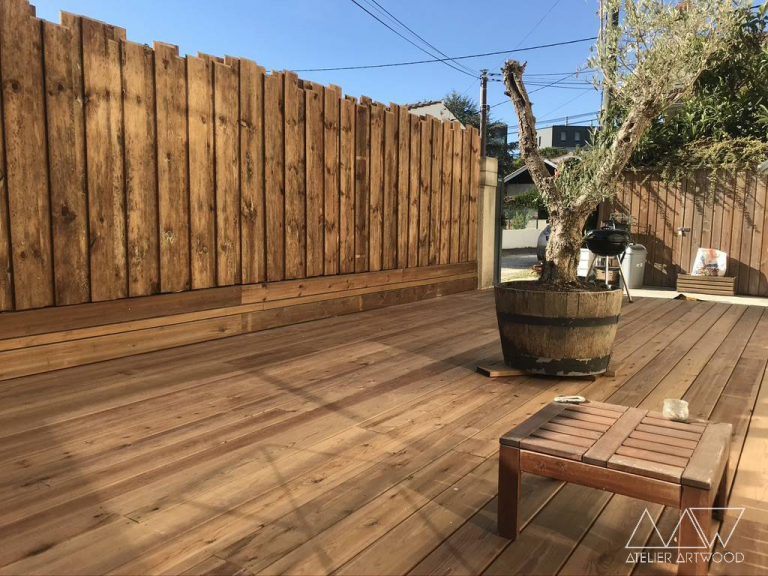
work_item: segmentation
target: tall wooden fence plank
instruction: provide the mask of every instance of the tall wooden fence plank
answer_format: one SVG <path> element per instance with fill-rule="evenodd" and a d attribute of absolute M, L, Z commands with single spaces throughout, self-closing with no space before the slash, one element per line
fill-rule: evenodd
<path fill-rule="evenodd" d="M 222 286 L 231 285 L 240 283 L 240 216 L 241 204 L 240 200 L 239 139 L 239 89 L 237 63 L 228 64 L 214 63 L 214 108 L 215 120 L 214 137 L 215 143 L 216 221 L 217 285 Z"/>
<path fill-rule="evenodd" d="M 81 66 L 74 67 L 73 53 L 79 53 L 79 34 L 76 38 L 70 29 L 45 22 L 43 25 L 46 93 L 46 106 L 51 213 L 53 241 L 53 260 L 55 299 L 57 305 L 82 303 L 90 300 L 88 249 L 88 221 L 84 157 L 78 147 L 72 144 L 82 139 L 83 124 L 82 107 L 83 100 Z"/>
<path fill-rule="evenodd" d="M 409 181 L 409 204 L 408 227 L 408 267 L 417 267 L 419 263 L 419 243 L 420 229 L 419 225 L 420 195 L 420 166 L 422 150 L 421 142 L 422 134 L 420 117 L 412 116 L 410 120 L 410 146 L 411 150 L 409 168 L 410 172 Z"/>
<path fill-rule="evenodd" d="M 764 214 L 762 240 L 762 245 L 760 251 L 760 259 L 758 291 L 755 295 L 764 296 L 768 296 L 768 175 L 765 175 L 758 179 L 758 184 L 759 196 L 762 200 L 764 210 Z"/>
<path fill-rule="evenodd" d="M 469 215 L 471 167 L 472 166 L 470 155 L 471 146 L 469 129 L 464 129 L 462 136 L 462 148 L 461 171 L 462 175 L 461 190 L 461 209 L 459 259 L 462 263 L 469 260 Z"/>
<path fill-rule="evenodd" d="M 469 248 L 468 261 L 477 261 L 478 220 L 477 222 L 478 202 L 478 196 L 480 184 L 480 132 L 471 127 L 470 161 L 471 163 L 471 172 L 469 176 L 471 180 L 469 191 Z"/>
<path fill-rule="evenodd" d="M 0 123 L 0 312 L 14 309 L 13 298 L 12 258 L 11 247 L 10 220 L 7 189 L 7 176 L 3 128 Z M 2 98 L 0 98 L 0 120 L 3 116 Z"/>
<path fill-rule="evenodd" d="M 189 204 L 188 179 L 188 142 L 186 124 L 187 96 L 186 77 L 184 62 L 178 56 L 178 47 L 155 43 L 155 68 L 157 123 L 159 223 L 160 237 L 160 268 L 161 288 L 162 292 L 176 292 L 190 289 Z"/>
<path fill-rule="evenodd" d="M 344 98 L 341 102 L 340 129 L 340 218 L 339 223 L 340 245 L 340 273 L 346 273 L 354 272 L 355 268 L 355 112 L 356 108 L 354 99 Z"/>
<path fill-rule="evenodd" d="M 397 186 L 398 168 L 397 160 L 398 142 L 398 113 L 395 106 L 391 105 L 385 113 L 384 142 L 384 158 L 383 191 L 382 209 L 383 213 L 382 248 L 383 248 L 382 265 L 385 270 L 395 268 L 397 261 L 397 225 L 398 221 L 397 198 L 398 190 Z"/>
<path fill-rule="evenodd" d="M 91 276 L 91 297 L 93 301 L 110 300 L 127 296 L 127 271 L 126 220 L 123 159 L 123 133 L 121 87 L 121 61 L 118 43 L 113 40 L 110 28 L 98 22 L 84 19 L 82 23 L 84 78 L 86 100 L 85 113 L 86 127 Z"/>
<path fill-rule="evenodd" d="M 149 47 L 126 42 L 123 46 L 123 108 L 125 129 L 125 166 L 128 257 L 128 288 L 130 296 L 148 295 L 160 292 L 159 277 L 159 252 L 156 155 L 154 72 L 154 53 Z"/>
<path fill-rule="evenodd" d="M 286 72 L 284 93 L 285 115 L 285 274 L 286 279 L 301 278 L 305 276 L 306 231 L 305 198 L 303 187 L 303 177 L 304 135 L 300 128 L 300 112 L 303 116 L 304 92 L 299 88 L 297 75 Z"/>
<path fill-rule="evenodd" d="M 324 140 L 323 91 L 317 90 L 306 90 L 306 249 L 306 273 L 307 277 L 323 275 L 324 269 L 324 226 L 325 222 L 324 209 L 324 177 L 325 157 L 323 144 Z M 329 194 L 337 194 L 336 190 L 330 189 Z"/>
<path fill-rule="evenodd" d="M 752 176 L 751 188 L 753 191 L 753 215 L 751 223 L 751 242 L 749 276 L 749 282 L 746 288 L 746 293 L 751 294 L 759 294 L 760 280 L 764 273 L 761 269 L 761 265 L 764 258 L 761 252 L 764 231 L 763 226 L 765 215 L 766 190 L 759 185 L 761 179 L 756 176 Z"/>
<path fill-rule="evenodd" d="M 452 172 L 453 172 L 451 198 L 451 239 L 450 262 L 453 263 L 459 262 L 460 256 L 460 230 L 461 208 L 462 172 L 462 164 L 461 160 L 462 152 L 462 134 L 463 130 L 457 125 L 452 125 L 452 131 L 453 149 Z"/>
<path fill-rule="evenodd" d="M 436 118 L 430 119 L 432 136 L 430 160 L 431 164 L 430 191 L 429 243 L 429 252 L 428 261 L 429 265 L 434 265 L 438 263 L 439 257 L 440 235 L 441 182 L 442 142 L 442 125 Z"/>
<path fill-rule="evenodd" d="M 369 259 L 368 255 L 369 245 L 369 220 L 370 184 L 369 176 L 370 164 L 370 101 L 362 98 L 360 103 L 356 107 L 355 134 L 355 265 L 354 272 L 363 272 L 369 270 Z"/>
<path fill-rule="evenodd" d="M 341 90 L 337 87 L 327 87 L 324 93 L 324 198 L 324 274 L 329 275 L 337 274 L 339 270 L 339 203 L 340 199 L 339 182 L 339 146 L 340 142 L 339 129 L 340 107 Z"/>
<path fill-rule="evenodd" d="M 451 248 L 451 213 L 452 191 L 453 147 L 453 128 L 451 124 L 443 125 L 442 160 L 440 175 L 441 200 L 440 211 L 440 230 L 439 263 L 446 264 L 450 262 Z"/>
<path fill-rule="evenodd" d="M 267 252 L 266 250 L 267 281 L 283 280 L 285 276 L 285 239 L 284 228 L 285 206 L 285 180 L 284 165 L 285 159 L 284 138 L 284 110 L 283 105 L 284 75 L 273 71 L 265 80 L 265 110 L 264 114 L 265 126 L 265 193 L 269 199 L 265 203 L 266 228 L 265 226 Z"/>
<path fill-rule="evenodd" d="M 418 189 L 419 198 L 418 205 L 419 218 L 418 233 L 418 266 L 425 266 L 429 264 L 429 257 L 430 207 L 430 197 L 432 125 L 430 119 L 426 117 L 420 117 L 420 155 Z"/>
<path fill-rule="evenodd" d="M 264 85 L 265 69 L 248 60 L 240 60 L 240 150 L 241 192 L 241 238 L 242 280 L 244 284 L 262 282 L 266 279 L 265 244 L 264 147 Z"/>
<path fill-rule="evenodd" d="M 0 65 L 2 69 L 2 91 L 6 155 L 6 173 L 10 220 L 12 260 L 16 309 L 24 309 L 54 305 L 53 274 L 51 255 L 50 221 L 44 110 L 41 29 L 39 21 L 29 16 L 25 2 L 18 0 L 0 2 Z"/>
<path fill-rule="evenodd" d="M 369 235 L 369 270 L 374 271 L 382 270 L 383 246 L 383 210 L 384 158 L 384 125 L 385 111 L 382 105 L 374 105 L 371 109 L 370 134 L 370 172 L 369 176 L 370 186 Z"/>
<path fill-rule="evenodd" d="M 193 289 L 216 287 L 216 210 L 215 189 L 213 63 L 210 59 L 187 57 L 188 107 L 187 113 L 188 129 L 190 212 L 190 237 L 191 285 Z"/>
<path fill-rule="evenodd" d="M 410 146 L 411 141 L 410 124 L 411 116 L 406 107 L 402 107 L 397 110 L 398 118 L 398 161 L 397 200 L 397 268 L 405 268 L 408 264 L 409 224 Z"/>

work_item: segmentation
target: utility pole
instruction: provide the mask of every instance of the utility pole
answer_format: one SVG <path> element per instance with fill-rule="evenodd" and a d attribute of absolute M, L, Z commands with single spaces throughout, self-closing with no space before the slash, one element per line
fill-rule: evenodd
<path fill-rule="evenodd" d="M 481 69 L 481 101 L 480 140 L 481 156 L 484 158 L 487 154 L 488 118 L 487 92 L 488 74 L 488 69 Z"/>
<path fill-rule="evenodd" d="M 615 37 L 616 31 L 619 25 L 620 17 L 619 9 L 611 4 L 610 0 L 600 0 L 600 6 L 601 24 L 599 41 L 601 50 L 610 55 L 609 70 L 603 70 L 604 74 L 609 74 L 615 76 L 617 65 L 617 38 Z M 601 127 L 606 121 L 608 112 L 611 106 L 611 88 L 604 86 L 602 96 Z"/>

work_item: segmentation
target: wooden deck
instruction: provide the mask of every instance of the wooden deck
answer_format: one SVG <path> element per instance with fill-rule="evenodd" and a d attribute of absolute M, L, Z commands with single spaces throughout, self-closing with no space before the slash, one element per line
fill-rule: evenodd
<path fill-rule="evenodd" d="M 669 534 L 678 515 L 675 510 L 544 478 L 525 477 L 522 508 L 524 529 L 514 545 L 495 534 L 498 437 L 558 394 L 576 394 L 620 404 L 658 409 L 666 396 L 689 400 L 693 415 L 734 424 L 729 476 L 734 480 L 729 505 L 748 507 L 726 549 L 744 554 L 743 564 L 712 566 L 712 573 L 765 573 L 768 562 L 768 308 L 648 298 L 626 306 L 615 348 L 616 374 L 593 381 L 526 378 L 489 379 L 474 373 L 475 364 L 499 351 L 491 292 L 475 292 L 276 329 L 9 381 L 0 385 L 0 573 L 5 574 L 204 574 L 499 574 L 670 573 L 670 566 L 627 563 L 626 544 L 645 507 Z M 651 539 L 650 524 L 639 531 L 641 540 Z"/>

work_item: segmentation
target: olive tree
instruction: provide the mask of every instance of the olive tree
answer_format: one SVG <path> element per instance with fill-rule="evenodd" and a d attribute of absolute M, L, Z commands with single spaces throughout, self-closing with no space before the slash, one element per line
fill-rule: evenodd
<path fill-rule="evenodd" d="M 606 12 L 622 15 L 616 25 L 606 26 L 590 60 L 590 67 L 602 72 L 599 86 L 610 95 L 610 106 L 603 111 L 601 130 L 594 134 L 592 147 L 580 151 L 561 165 L 555 175 L 550 175 L 538 148 L 532 104 L 524 83 L 525 64 L 511 59 L 506 62 L 503 71 L 507 93 L 515 107 L 519 121 L 520 151 L 549 212 L 551 231 L 541 280 L 552 285 L 577 282 L 576 272 L 585 221 L 599 202 L 613 196 L 622 173 L 633 152 L 653 123 L 665 110 L 687 99 L 700 75 L 726 55 L 740 26 L 744 3 L 731 0 L 693 0 L 672 4 L 667 0 L 602 0 Z"/>

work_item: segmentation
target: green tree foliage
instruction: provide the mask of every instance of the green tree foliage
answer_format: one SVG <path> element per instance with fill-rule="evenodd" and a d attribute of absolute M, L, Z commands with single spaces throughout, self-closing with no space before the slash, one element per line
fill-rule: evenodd
<path fill-rule="evenodd" d="M 768 2 L 757 10 L 741 9 L 742 23 L 734 47 L 719 55 L 711 68 L 703 72 L 696 82 L 692 96 L 678 106 L 657 118 L 641 143 L 635 151 L 632 160 L 632 166 L 663 166 L 668 175 L 679 176 L 692 168 L 728 165 L 750 168 L 768 158 Z"/>

